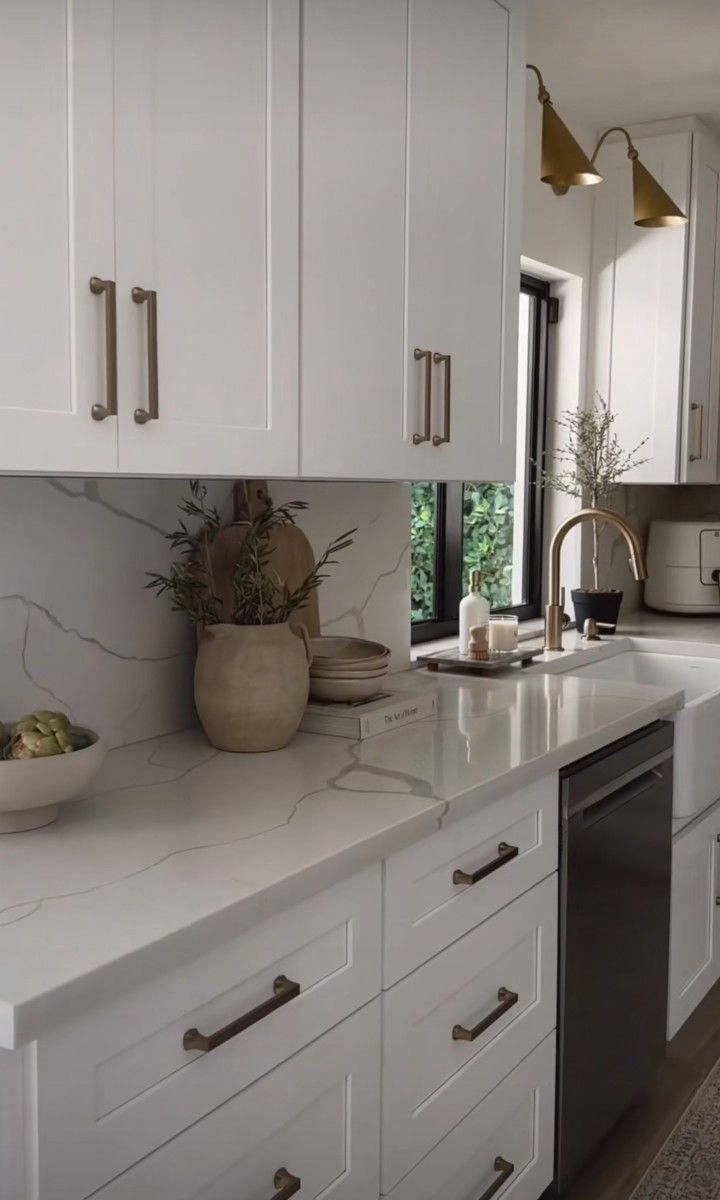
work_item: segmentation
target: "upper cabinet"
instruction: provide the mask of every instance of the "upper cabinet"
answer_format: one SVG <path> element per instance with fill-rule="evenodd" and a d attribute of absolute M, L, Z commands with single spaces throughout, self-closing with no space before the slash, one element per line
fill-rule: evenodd
<path fill-rule="evenodd" d="M 309 476 L 463 479 L 513 479 L 524 95 L 524 60 L 517 8 L 488 0 L 305 0 L 302 51 L 301 317 L 301 471 Z"/>
<path fill-rule="evenodd" d="M 616 418 L 617 435 L 627 450 L 648 439 L 639 456 L 648 460 L 625 477 L 631 483 L 715 482 L 718 471 L 718 414 L 720 402 L 720 147 L 700 126 L 690 130 L 634 139 L 640 158 L 690 219 L 686 227 L 646 229 L 633 225 L 632 176 L 624 143 L 605 146 L 601 163 L 605 182 L 594 190 L 594 227 L 589 350 L 589 391 L 597 390 L 606 398 Z"/>
<path fill-rule="evenodd" d="M 116 5 L 116 201 L 120 348 L 119 465 L 122 472 L 291 475 L 297 472 L 298 253 L 297 249 L 299 0 L 121 0 Z"/>
<path fill-rule="evenodd" d="M 0 53 L 5 181 L 0 206 L 3 227 L 0 422 L 0 471 L 413 478 L 513 478 L 514 463 L 516 341 L 524 91 L 522 28 L 513 0 L 59 0 L 9 0 L 3 7 Z M 31 92 L 23 71 L 34 62 Z"/>
<path fill-rule="evenodd" d="M 0 45 L 0 107 L 3 183 L 0 193 L 0 227 L 2 234 L 0 297 L 0 471 L 112 471 L 117 466 L 116 420 L 92 420 L 93 406 L 114 407 L 114 359 L 105 364 L 105 305 L 113 328 L 113 288 L 93 295 L 89 279 L 115 280 L 113 176 L 113 0 L 13 0 L 2 5 Z"/>

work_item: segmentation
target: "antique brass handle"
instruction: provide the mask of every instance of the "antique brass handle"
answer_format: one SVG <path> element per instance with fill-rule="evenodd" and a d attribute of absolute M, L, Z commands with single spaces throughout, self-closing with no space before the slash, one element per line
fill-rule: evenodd
<path fill-rule="evenodd" d="M 498 990 L 497 997 L 500 1003 L 472 1029 L 468 1029 L 461 1025 L 454 1025 L 452 1032 L 453 1040 L 473 1041 L 497 1021 L 500 1017 L 517 1003 L 519 998 L 518 994 L 507 989 L 502 987 Z"/>
<path fill-rule="evenodd" d="M 108 417 L 117 415 L 117 333 L 116 310 L 116 285 L 114 281 L 92 276 L 89 281 L 90 290 L 95 295 L 105 295 L 106 382 L 106 405 L 96 404 L 92 406 L 91 415 L 94 421 L 103 421 Z"/>
<path fill-rule="evenodd" d="M 203 1035 L 195 1028 L 187 1030 L 183 1037 L 183 1049 L 190 1050 L 211 1051 L 233 1038 L 289 1002 L 300 994 L 300 984 L 287 979 L 285 975 L 279 975 L 273 982 L 273 996 L 231 1023 L 210 1035 Z"/>
<path fill-rule="evenodd" d="M 278 1189 L 271 1200 L 286 1200 L 301 1190 L 301 1179 L 293 1175 L 283 1167 L 276 1172 L 274 1178 L 274 1186 Z"/>
<path fill-rule="evenodd" d="M 451 394 L 451 356 L 448 354 L 443 354 L 436 352 L 433 355 L 433 363 L 440 364 L 444 363 L 445 367 L 444 390 L 444 436 L 434 435 L 432 439 L 433 446 L 437 447 L 450 441 Z"/>
<path fill-rule="evenodd" d="M 132 299 L 137 304 L 147 303 L 148 404 L 147 408 L 137 408 L 134 412 L 134 419 L 136 423 L 143 424 L 159 418 L 158 359 L 157 309 L 157 292 L 153 290 L 148 290 L 138 287 L 132 287 Z"/>
<path fill-rule="evenodd" d="M 498 856 L 492 861 L 471 874 L 459 869 L 453 870 L 453 883 L 457 885 L 473 885 L 494 872 L 517 856 L 520 848 L 501 841 L 498 846 Z"/>
<path fill-rule="evenodd" d="M 418 445 L 430 440 L 431 434 L 431 413 L 432 351 L 415 348 L 414 353 L 415 360 L 425 360 L 424 410 L 424 430 L 422 434 L 416 432 L 413 436 L 413 444 Z"/>
<path fill-rule="evenodd" d="M 514 1171 L 514 1164 L 508 1161 L 501 1156 L 497 1156 L 494 1161 L 493 1168 L 498 1173 L 498 1177 L 490 1186 L 479 1198 L 479 1200 L 490 1200 L 501 1188 Z"/>
<path fill-rule="evenodd" d="M 696 442 L 697 453 L 689 453 L 689 461 L 692 462 L 702 460 L 703 454 L 703 426 L 704 406 L 693 401 L 690 406 L 692 413 L 699 414 L 696 418 L 697 434 L 697 444 Z"/>

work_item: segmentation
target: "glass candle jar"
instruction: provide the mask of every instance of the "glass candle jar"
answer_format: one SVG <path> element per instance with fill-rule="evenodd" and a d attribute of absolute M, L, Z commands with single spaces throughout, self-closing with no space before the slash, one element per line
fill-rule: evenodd
<path fill-rule="evenodd" d="M 489 628 L 489 651 L 512 651 L 517 648 L 518 638 L 518 618 L 514 615 L 499 615 L 490 617 Z"/>

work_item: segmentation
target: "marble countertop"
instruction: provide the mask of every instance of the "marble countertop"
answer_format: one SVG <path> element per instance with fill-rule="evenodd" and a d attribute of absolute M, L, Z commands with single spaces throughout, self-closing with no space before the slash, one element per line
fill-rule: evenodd
<path fill-rule="evenodd" d="M 683 692 L 558 675 L 542 675 L 518 669 L 498 680 L 414 671 L 392 677 L 396 690 L 430 688 L 440 693 L 437 716 L 361 742 L 300 733 L 285 750 L 265 755 L 232 755 L 215 751 L 197 729 L 112 750 L 86 798 L 65 807 L 55 826 L 0 838 L 0 1047 L 12 1048 L 37 1038 L 69 1014 L 178 965 L 183 957 L 204 952 L 267 916 L 322 889 L 475 810 L 483 804 L 543 776 L 681 706 Z"/>

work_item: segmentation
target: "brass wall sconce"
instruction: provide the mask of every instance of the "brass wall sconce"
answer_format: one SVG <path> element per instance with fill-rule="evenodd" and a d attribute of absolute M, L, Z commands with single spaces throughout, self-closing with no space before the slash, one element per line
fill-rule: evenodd
<path fill-rule="evenodd" d="M 611 127 L 600 136 L 592 156 L 588 159 L 581 147 L 556 113 L 539 69 L 532 64 L 526 64 L 527 68 L 535 73 L 538 79 L 538 99 L 543 109 L 541 168 L 540 180 L 550 185 L 556 195 L 565 195 L 571 186 L 585 186 L 602 182 L 602 178 L 595 165 L 597 155 L 606 138 L 613 132 L 623 133 L 627 141 L 627 154 L 633 169 L 633 188 L 634 222 L 639 227 L 670 227 L 685 224 L 688 219 L 642 163 L 627 130 L 620 126 Z"/>

